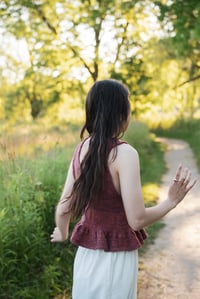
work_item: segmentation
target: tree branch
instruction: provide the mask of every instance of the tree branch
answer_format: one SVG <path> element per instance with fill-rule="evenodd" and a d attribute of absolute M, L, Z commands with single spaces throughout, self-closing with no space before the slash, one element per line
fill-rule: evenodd
<path fill-rule="evenodd" d="M 74 53 L 77 58 L 78 56 L 80 60 L 88 71 L 92 77 L 95 82 L 95 72 L 91 71 L 90 67 L 89 67 L 85 61 L 77 52 L 72 46 L 69 46 L 69 47 L 73 53 Z"/>
<path fill-rule="evenodd" d="M 92 71 L 88 64 L 86 62 L 79 54 L 76 50 L 75 48 L 70 45 L 68 45 L 69 47 L 76 57 L 79 57 L 80 60 L 86 69 L 87 69 L 91 76 L 94 81 L 96 81 L 98 74 L 98 66 L 96 62 L 94 62 L 94 71 Z M 51 24 L 45 15 L 40 6 L 34 3 L 33 4 L 33 5 L 38 13 L 39 16 L 42 20 L 47 26 L 53 34 L 57 36 L 58 37 L 57 31 L 55 27 Z"/>
<path fill-rule="evenodd" d="M 40 6 L 34 3 L 33 4 L 33 5 L 38 13 L 39 16 L 42 20 L 52 32 L 56 35 L 57 35 L 57 31 L 55 27 L 51 24 L 45 15 Z"/>
<path fill-rule="evenodd" d="M 123 28 L 124 31 L 123 32 L 122 40 L 121 41 L 118 45 L 115 59 L 113 63 L 114 67 L 119 57 L 120 50 L 122 46 L 124 43 L 125 38 L 125 34 L 127 30 L 129 23 L 128 21 Z"/>
<path fill-rule="evenodd" d="M 88 71 L 94 81 L 96 81 L 98 74 L 98 65 L 96 61 L 94 61 L 94 71 L 91 70 L 91 69 L 84 59 L 80 55 L 73 46 L 69 45 L 68 45 L 70 49 L 74 54 L 77 58 L 78 56 L 80 60 L 84 66 Z M 45 15 L 40 6 L 34 3 L 33 4 L 33 5 L 42 21 L 43 21 L 54 35 L 58 36 L 56 28 L 51 24 Z M 96 41 L 99 45 L 99 39 L 98 41 L 99 35 L 100 30 L 101 29 L 97 30 L 95 38 L 96 38 Z M 101 28 L 101 25 L 100 26 Z"/>
<path fill-rule="evenodd" d="M 186 84 L 187 83 L 189 83 L 197 80 L 200 79 L 200 75 L 198 75 L 194 77 L 189 79 L 174 87 L 174 89 L 182 86 Z"/>

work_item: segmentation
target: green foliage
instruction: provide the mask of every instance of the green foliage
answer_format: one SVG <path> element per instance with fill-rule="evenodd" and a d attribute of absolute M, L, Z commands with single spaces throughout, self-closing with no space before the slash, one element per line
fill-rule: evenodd
<path fill-rule="evenodd" d="M 132 113 L 135 117 L 138 116 L 145 110 L 147 102 L 145 97 L 148 93 L 147 84 L 146 84 L 149 78 L 148 77 L 145 73 L 146 72 L 144 64 L 142 60 L 137 58 L 137 55 L 136 57 L 132 56 L 125 59 L 121 65 L 117 70 L 113 70 L 111 74 L 111 77 L 121 81 L 122 82 L 126 82 L 126 84 L 129 89 L 130 94 L 130 98 L 132 105 Z M 134 74 L 134 76 L 130 76 L 130 73 Z"/>
<path fill-rule="evenodd" d="M 72 118 L 69 112 L 76 110 L 81 114 L 84 100 L 87 91 L 93 82 L 99 79 L 113 77 L 121 80 L 129 87 L 133 115 L 138 118 L 151 112 L 161 117 L 171 118 L 166 113 L 173 113 L 173 119 L 181 115 L 185 118 L 185 110 L 192 118 L 199 108 L 199 99 L 200 89 L 197 81 L 200 77 L 199 68 L 200 64 L 199 41 L 200 32 L 199 19 L 200 7 L 198 1 L 194 0 L 162 1 L 149 0 L 139 1 L 90 1 L 54 0 L 46 1 L 2 0 L 0 4 L 0 36 L 2 40 L 0 52 L 2 59 L 0 65 L 1 78 L 3 83 L 0 89 L 0 101 L 1 105 L 0 114 L 1 119 L 6 119 L 13 123 L 22 119 L 30 120 L 48 116 L 54 119 L 62 119 L 63 104 L 67 111 L 66 117 L 69 122 Z M 18 43 L 13 48 L 12 43 Z"/>
<path fill-rule="evenodd" d="M 156 5 L 160 6 L 160 14 L 159 18 L 162 22 L 165 27 L 165 23 L 166 24 L 170 24 L 170 26 L 166 26 L 168 28 L 169 38 L 171 45 L 171 49 L 176 55 L 178 59 L 183 58 L 183 65 L 182 70 L 187 70 L 187 79 L 177 86 L 182 86 L 186 83 L 195 81 L 200 79 L 199 66 L 199 57 L 200 53 L 199 49 L 200 27 L 200 5 L 199 1 L 193 0 L 178 0 L 163 4 L 162 1 L 155 1 Z"/>
<path fill-rule="evenodd" d="M 172 22 L 173 27 L 169 28 L 170 32 L 175 32 L 175 34 L 172 38 L 177 49 L 179 54 L 186 55 L 191 51 L 191 49 L 195 47 L 198 48 L 198 44 L 200 35 L 200 5 L 198 1 L 194 0 L 180 0 L 176 1 L 172 1 L 169 3 L 163 4 L 162 1 L 154 1 L 160 8 L 160 20 L 166 22 Z"/>
<path fill-rule="evenodd" d="M 67 149 L 67 158 L 66 155 L 66 150 L 56 149 L 58 150 L 42 155 L 38 160 L 12 159 L 1 163 L 1 180 L 0 193 L 1 199 L 0 204 L 1 208 L 0 221 L 0 274 L 1 288 L 0 299 L 21 298 L 37 298 L 39 299 L 52 298 L 64 288 L 69 289 L 71 284 L 72 262 L 74 252 L 74 248 L 65 244 L 54 245 L 50 244 L 50 234 L 54 226 L 54 209 L 60 195 L 69 162 L 73 151 L 73 147 Z"/>
<path fill-rule="evenodd" d="M 9 60 L 14 72 L 18 74 L 11 91 L 4 94 L 5 107 L 10 108 L 22 103 L 28 105 L 31 116 L 35 119 L 48 113 L 49 107 L 56 107 L 66 96 L 73 99 L 75 97 L 81 99 L 86 92 L 87 85 L 99 79 L 112 76 L 114 72 L 119 73 L 118 65 L 129 74 L 137 69 L 137 79 L 133 82 L 127 82 L 131 75 L 120 77 L 130 86 L 135 85 L 134 91 L 141 95 L 145 89 L 145 70 L 138 67 L 138 59 L 131 59 L 133 49 L 136 54 L 142 47 L 137 21 L 145 12 L 145 6 L 139 1 L 126 1 L 122 3 L 114 1 L 85 1 L 57 0 L 33 2 L 20 0 L 8 1 L 2 0 L 0 5 L 1 27 L 16 40 L 24 41 L 27 57 L 26 65 L 21 66 L 20 62 L 4 53 L 4 57 Z M 5 109 L 9 112 L 13 112 L 13 109 Z M 77 104 L 81 107 L 81 101 Z M 108 43 L 111 38 L 113 42 Z"/>

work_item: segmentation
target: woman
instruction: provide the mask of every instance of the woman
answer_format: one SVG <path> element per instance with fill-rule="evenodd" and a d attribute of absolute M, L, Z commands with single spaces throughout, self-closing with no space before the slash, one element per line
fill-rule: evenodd
<path fill-rule="evenodd" d="M 56 226 L 51 237 L 51 242 L 60 242 L 68 239 L 68 230 L 71 215 L 77 217 L 81 216 L 72 233 L 71 242 L 78 246 L 74 264 L 72 299 L 137 299 L 138 249 L 143 243 L 146 238 L 145 227 L 157 221 L 174 208 L 181 202 L 187 193 L 194 185 L 196 181 L 191 182 L 191 173 L 188 169 L 182 170 L 182 166 L 178 167 L 175 178 L 170 186 L 165 200 L 153 207 L 145 208 L 141 186 L 139 160 L 137 151 L 127 143 L 119 139 L 128 127 L 130 116 L 129 90 L 122 84 L 115 80 L 102 80 L 95 83 L 90 90 L 86 99 L 86 120 L 81 132 L 82 142 L 78 145 L 70 165 L 64 189 L 56 209 L 55 218 Z M 86 130 L 89 136 L 83 139 Z"/>

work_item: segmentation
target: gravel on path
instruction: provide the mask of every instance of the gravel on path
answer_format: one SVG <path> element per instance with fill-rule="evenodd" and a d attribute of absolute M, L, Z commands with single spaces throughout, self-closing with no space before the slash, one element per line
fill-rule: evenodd
<path fill-rule="evenodd" d="M 165 154 L 165 159 L 168 171 L 163 177 L 159 198 L 162 200 L 166 198 L 170 182 L 174 178 L 177 166 L 182 163 L 183 167 L 188 167 L 192 172 L 194 177 L 198 177 L 198 181 L 195 186 L 186 196 L 183 202 L 179 204 L 176 208 L 163 218 L 163 222 L 165 223 L 165 227 L 160 231 L 158 236 L 153 245 L 150 246 L 145 255 L 140 257 L 142 267 L 139 272 L 139 278 L 138 283 L 139 287 L 138 294 L 138 299 L 200 299 L 200 183 L 198 169 L 191 149 L 187 143 L 180 140 L 172 139 L 160 138 L 159 141 L 164 142 L 167 146 L 167 150 Z"/>

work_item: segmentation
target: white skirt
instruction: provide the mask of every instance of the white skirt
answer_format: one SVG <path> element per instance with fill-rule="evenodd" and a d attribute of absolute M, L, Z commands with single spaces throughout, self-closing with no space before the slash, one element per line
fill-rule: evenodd
<path fill-rule="evenodd" d="M 138 265 L 138 250 L 131 251 L 113 252 L 106 252 L 102 250 L 95 250 L 79 247 L 77 251 L 74 263 L 73 282 L 72 299 L 137 299 L 137 287 Z"/>

